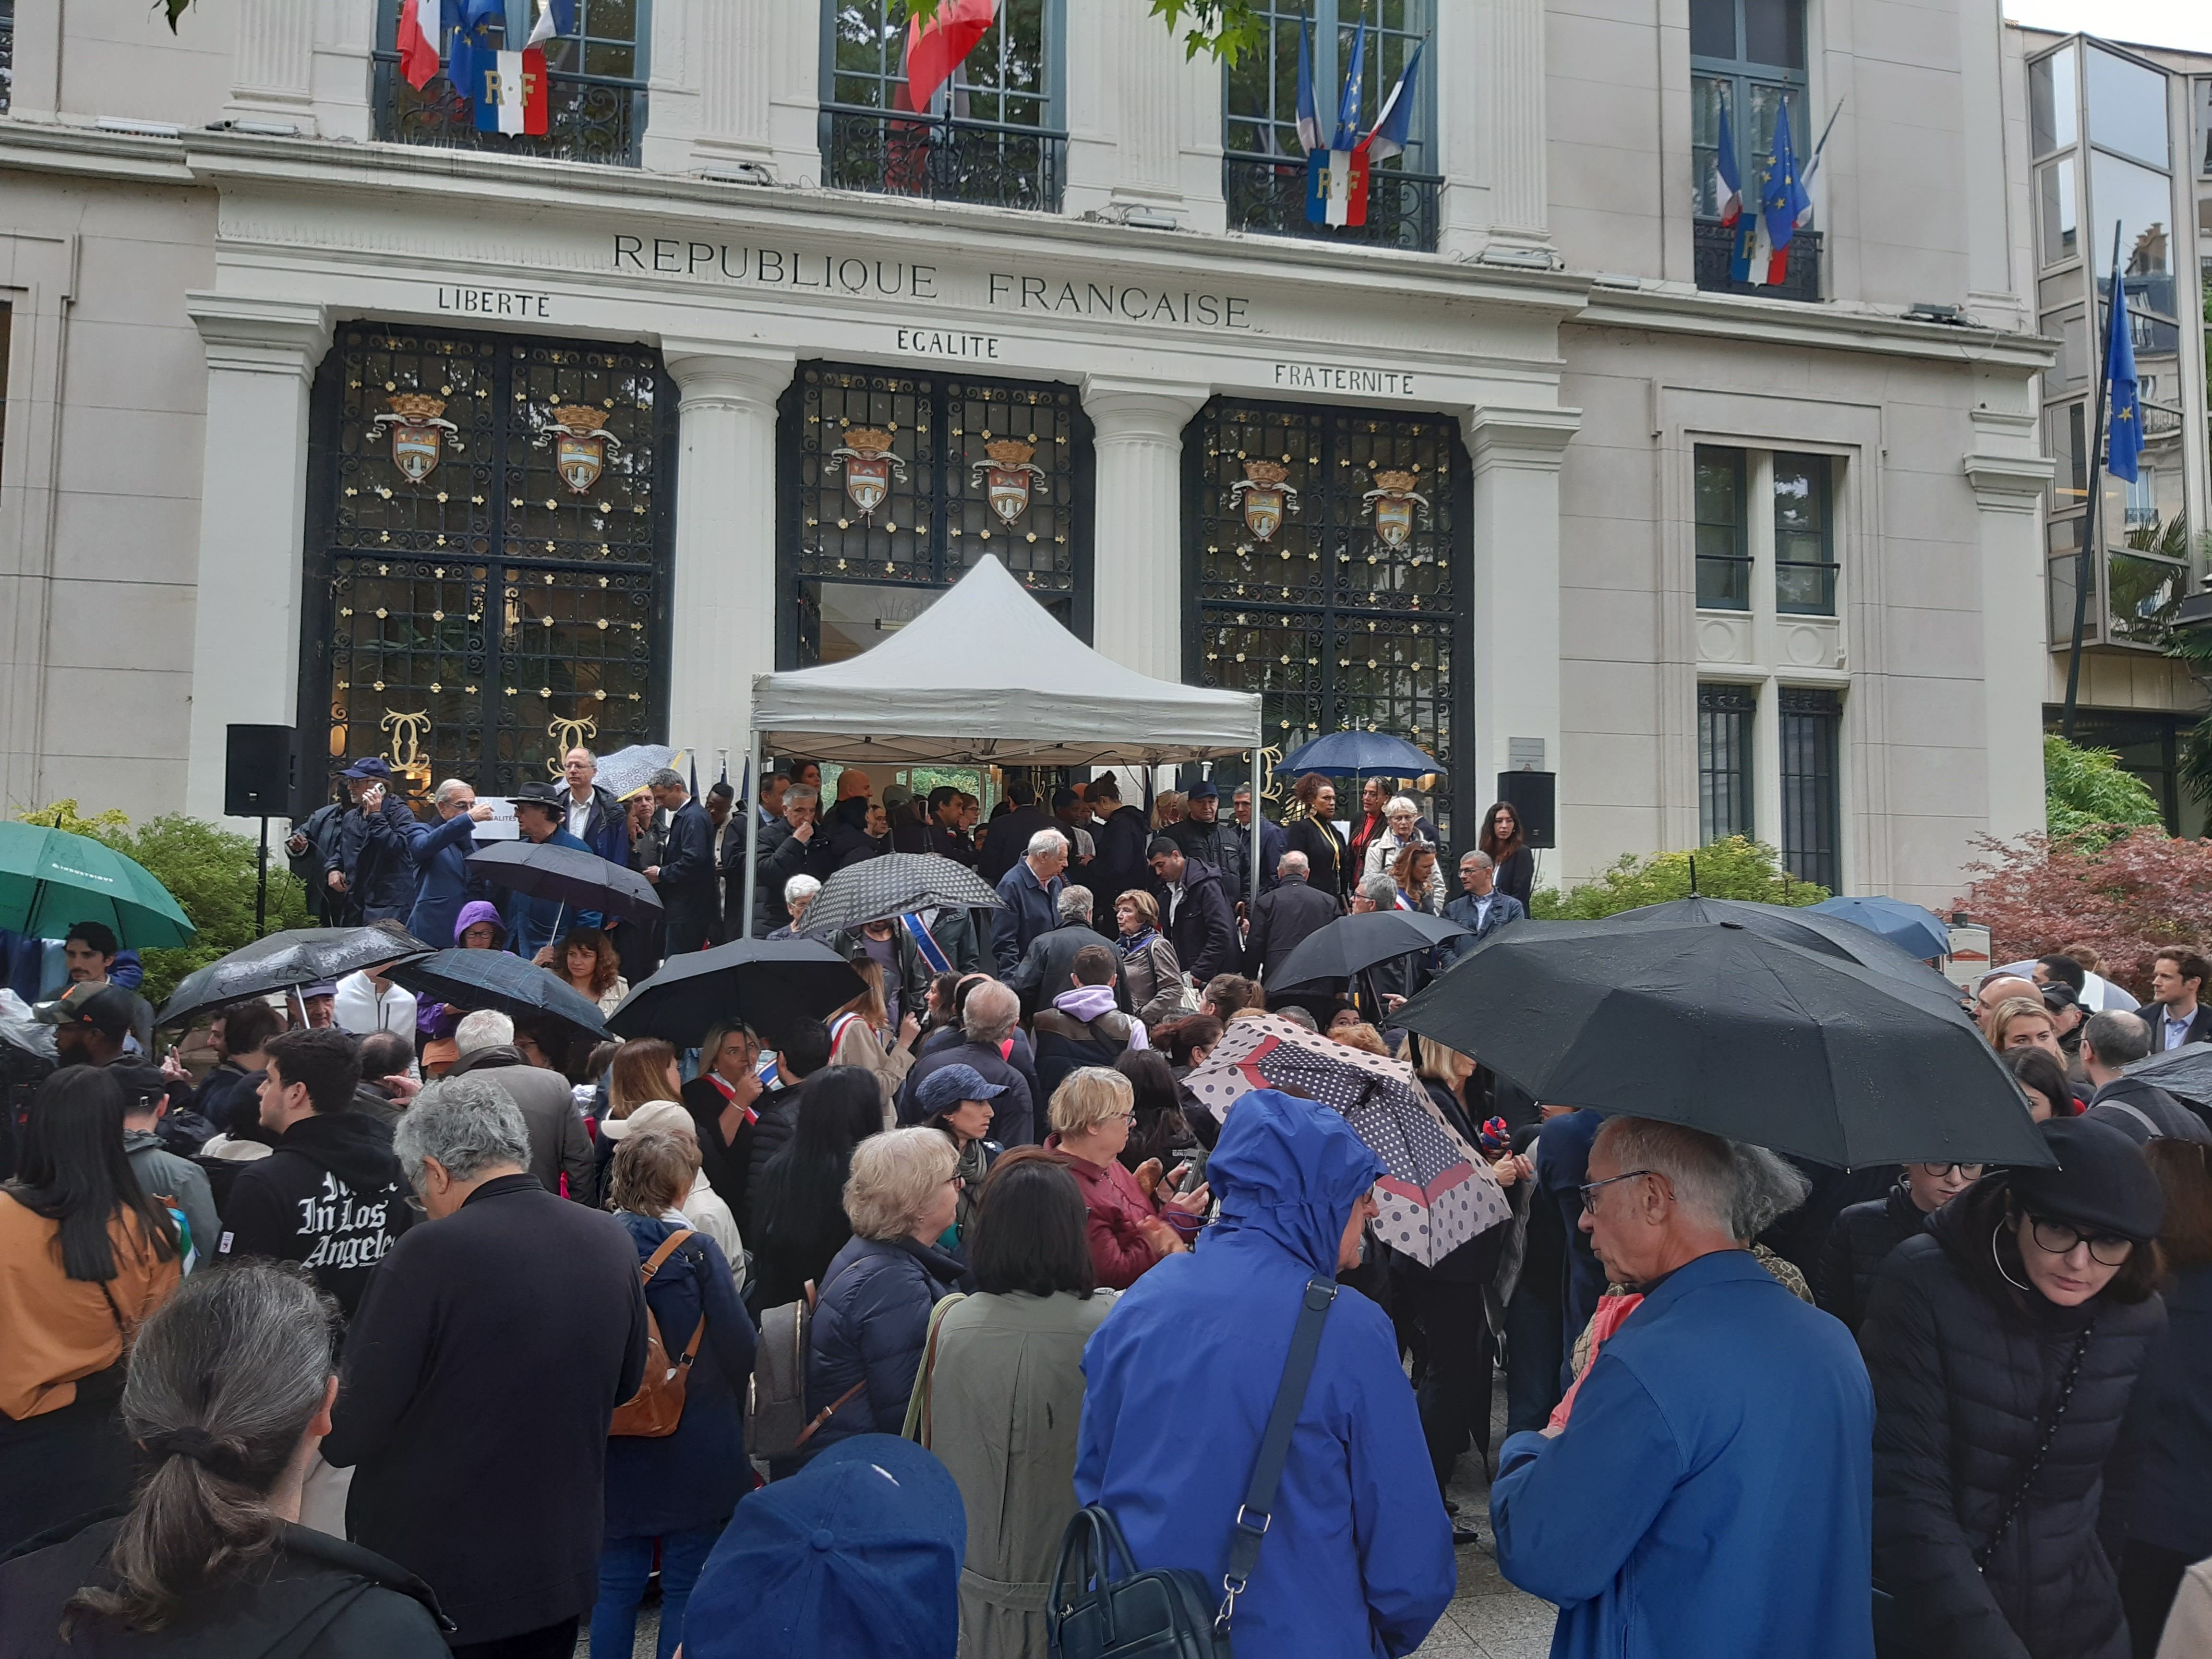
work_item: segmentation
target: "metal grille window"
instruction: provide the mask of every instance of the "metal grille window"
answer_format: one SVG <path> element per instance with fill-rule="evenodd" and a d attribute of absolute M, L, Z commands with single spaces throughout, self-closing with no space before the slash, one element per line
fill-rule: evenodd
<path fill-rule="evenodd" d="M 1435 54 L 1424 54 L 1407 151 L 1371 172 L 1366 224 L 1342 228 L 1313 225 L 1307 220 L 1308 163 L 1297 130 L 1297 82 L 1300 33 L 1311 25 L 1316 100 L 1326 140 L 1333 131 L 1345 74 L 1359 22 L 1364 18 L 1368 33 L 1361 82 L 1362 127 L 1370 125 L 1416 46 L 1434 31 L 1434 0 L 1384 0 L 1364 7 L 1351 0 L 1260 0 L 1254 9 L 1267 33 L 1261 46 L 1224 70 L 1224 185 L 1231 228 L 1277 234 L 1374 243 L 1428 251 L 1436 247 L 1441 176 L 1433 171 L 1435 114 L 1439 86 Z"/>
<path fill-rule="evenodd" d="M 1778 694 L 1784 864 L 1792 875 L 1837 892 L 1840 888 L 1840 741 L 1843 703 L 1840 694 L 1828 690 L 1782 687 Z"/>
<path fill-rule="evenodd" d="M 1738 450 L 1698 445 L 1695 451 L 1695 523 L 1698 606 L 1704 608 L 1743 610 L 1749 608 L 1752 560 L 1748 547 L 1745 507 L 1745 454 Z"/>
<path fill-rule="evenodd" d="M 1753 751 L 1752 740 L 1758 696 L 1753 687 L 1703 683 L 1698 687 L 1698 740 L 1700 844 L 1707 844 L 1735 836 L 1750 836 L 1754 833 L 1752 804 Z"/>
<path fill-rule="evenodd" d="M 301 709 L 327 708 L 331 774 L 349 757 L 381 752 L 416 793 L 457 774 L 488 794 L 557 775 L 560 754 L 580 742 L 605 750 L 660 738 L 665 714 L 675 398 L 655 353 L 643 348 L 349 325 L 317 377 L 313 419 Z"/>
<path fill-rule="evenodd" d="M 1777 605 L 1779 613 L 1833 616 L 1838 564 L 1833 556 L 1829 457 L 1777 453 L 1772 458 Z"/>
<path fill-rule="evenodd" d="M 379 139 L 414 144 L 483 149 L 563 160 L 635 167 L 646 124 L 651 0 L 577 0 L 576 33 L 546 41 L 548 131 L 540 137 L 483 132 L 477 128 L 475 106 L 442 72 L 418 90 L 400 74 L 396 43 L 399 0 L 380 0 L 374 96 Z M 527 0 L 507 0 L 503 21 L 492 24 L 492 33 L 518 46 L 527 39 L 536 11 Z"/>
<path fill-rule="evenodd" d="M 1807 81 L 1806 10 L 1803 0 L 1692 0 L 1690 10 L 1692 141 L 1692 210 L 1698 225 L 1696 278 L 1702 289 L 1743 289 L 1729 271 L 1733 238 L 1717 221 L 1722 209 L 1716 172 L 1721 113 L 1724 104 L 1731 130 L 1745 212 L 1755 211 L 1766 179 L 1778 105 L 1788 105 L 1792 147 L 1802 165 L 1811 161 Z M 1792 240 L 1788 283 L 1756 290 L 1772 297 L 1819 300 L 1819 233 L 1802 229 Z"/>
<path fill-rule="evenodd" d="M 1090 428 L 1074 388 L 1057 383 L 1007 383 L 818 363 L 805 365 L 781 408 L 779 664 L 787 668 L 848 659 L 905 623 L 985 553 L 992 553 L 1078 636 L 1088 638 L 1091 464 Z"/>
<path fill-rule="evenodd" d="M 906 0 L 823 0 L 820 142 L 826 183 L 831 187 L 1057 212 L 1063 185 L 1065 147 L 1061 50 L 1064 0 L 1003 0 L 989 28 L 923 112 L 910 112 L 902 70 L 908 24 Z"/>
<path fill-rule="evenodd" d="M 1208 404 L 1185 438 L 1186 668 L 1194 683 L 1261 693 L 1267 742 L 1281 752 L 1325 732 L 1357 726 L 1396 732 L 1434 755 L 1447 769 L 1434 800 L 1440 829 L 1449 826 L 1455 738 L 1469 712 L 1466 598 L 1453 579 L 1454 563 L 1467 559 L 1466 463 L 1452 422 L 1441 418 L 1389 416 L 1358 410 L 1257 404 L 1220 398 Z"/>

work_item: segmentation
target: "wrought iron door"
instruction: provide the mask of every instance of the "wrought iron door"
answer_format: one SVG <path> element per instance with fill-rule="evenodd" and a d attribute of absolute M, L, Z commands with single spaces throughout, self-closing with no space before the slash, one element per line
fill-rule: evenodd
<path fill-rule="evenodd" d="M 842 605 L 850 626 L 898 627 L 985 553 L 991 553 L 1079 638 L 1090 636 L 1091 428 L 1075 388 L 1060 383 L 1005 382 L 823 363 L 804 363 L 781 408 L 778 661 L 781 668 L 807 666 L 852 654 L 866 638 L 838 628 L 834 612 Z"/>
<path fill-rule="evenodd" d="M 1328 732 L 1358 726 L 1392 732 L 1419 745 L 1448 768 L 1434 800 L 1447 816 L 1453 802 L 1455 737 L 1471 716 L 1460 670 L 1469 656 L 1465 589 L 1457 574 L 1467 555 L 1467 462 L 1450 418 L 1214 399 L 1185 434 L 1186 677 L 1199 684 L 1261 692 L 1268 745 L 1279 755 Z"/>
<path fill-rule="evenodd" d="M 354 324 L 343 328 L 317 379 L 312 427 L 301 700 L 303 726 L 327 710 L 330 773 L 352 757 L 382 753 L 417 794 L 452 775 L 490 794 L 558 775 L 560 754 L 579 743 L 603 750 L 659 738 L 665 722 L 676 400 L 656 353 L 641 347 Z"/>

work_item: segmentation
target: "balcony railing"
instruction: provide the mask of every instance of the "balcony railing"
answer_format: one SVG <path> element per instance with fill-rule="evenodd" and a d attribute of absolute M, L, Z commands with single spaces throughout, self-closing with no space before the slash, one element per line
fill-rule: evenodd
<path fill-rule="evenodd" d="M 825 183 L 830 188 L 1056 213 L 1060 210 L 1064 176 L 1066 133 L 1001 124 L 827 104 L 821 106 L 819 132 Z"/>
<path fill-rule="evenodd" d="M 1778 285 L 1755 285 L 1735 280 L 1731 274 L 1737 228 L 1706 219 L 1694 222 L 1694 275 L 1697 287 L 1701 290 L 1746 294 L 1808 303 L 1820 303 L 1823 237 L 1819 231 L 1798 230 L 1790 240 L 1785 280 Z"/>
<path fill-rule="evenodd" d="M 442 73 L 418 91 L 400 74 L 396 53 L 376 53 L 374 91 L 378 137 L 387 142 L 480 150 L 633 167 L 639 164 L 639 139 L 645 127 L 647 89 L 643 81 L 548 71 L 548 131 L 543 135 L 507 135 L 477 131 L 473 104 L 460 96 Z"/>
<path fill-rule="evenodd" d="M 1229 228 L 1267 234 L 1432 252 L 1437 244 L 1442 177 L 1382 167 L 1370 170 L 1365 223 L 1357 226 L 1334 227 L 1310 222 L 1306 216 L 1310 173 L 1304 159 L 1227 151 L 1224 158 L 1224 184 Z"/>

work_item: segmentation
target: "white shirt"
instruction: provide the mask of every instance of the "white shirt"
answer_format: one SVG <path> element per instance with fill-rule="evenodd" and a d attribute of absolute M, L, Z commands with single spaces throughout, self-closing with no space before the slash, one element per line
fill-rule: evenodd
<path fill-rule="evenodd" d="M 416 1033 L 417 999 L 414 994 L 395 985 L 376 986 L 365 970 L 343 976 L 337 983 L 333 1003 L 333 1024 L 341 1030 L 360 1036 L 380 1030 L 398 1032 L 412 1039 Z"/>
<path fill-rule="evenodd" d="M 1180 883 L 1169 884 L 1167 891 L 1169 902 L 1167 918 L 1170 924 L 1175 921 L 1185 891 L 1183 884 Z"/>
<path fill-rule="evenodd" d="M 586 839 L 585 831 L 588 823 L 595 796 L 588 788 L 580 805 L 570 794 L 567 814 L 567 829 L 580 840 Z"/>
<path fill-rule="evenodd" d="M 1475 931 L 1480 932 L 1486 924 L 1487 913 L 1495 897 L 1494 892 L 1476 897 L 1474 908 Z"/>

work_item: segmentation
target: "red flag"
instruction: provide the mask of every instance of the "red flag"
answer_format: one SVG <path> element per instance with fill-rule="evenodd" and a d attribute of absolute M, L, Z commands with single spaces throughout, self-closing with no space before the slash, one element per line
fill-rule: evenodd
<path fill-rule="evenodd" d="M 902 69 L 909 109 L 927 112 L 935 92 L 950 76 L 988 29 L 994 20 L 996 0 L 942 0 L 934 15 L 926 23 L 917 16 L 910 21 Z"/>
<path fill-rule="evenodd" d="M 404 76 L 418 91 L 439 73 L 441 58 L 440 38 L 442 31 L 440 0 L 401 0 L 395 44 L 399 53 Z"/>

